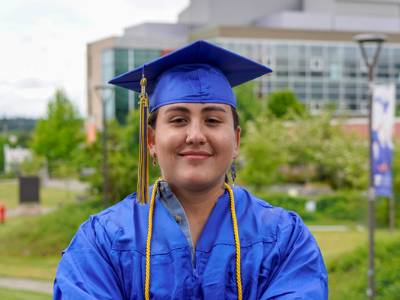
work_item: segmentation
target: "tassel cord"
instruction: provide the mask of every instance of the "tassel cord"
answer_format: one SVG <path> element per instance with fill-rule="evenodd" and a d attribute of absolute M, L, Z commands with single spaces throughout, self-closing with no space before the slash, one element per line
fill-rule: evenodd
<path fill-rule="evenodd" d="M 235 204 L 233 190 L 227 183 L 223 183 L 229 194 L 231 215 L 232 219 L 234 237 L 235 241 L 236 257 L 236 277 L 238 300 L 243 300 L 242 292 L 241 269 L 241 260 L 240 243 L 237 219 L 235 208 Z M 157 190 L 159 183 L 162 179 L 158 179 L 154 184 L 149 207 L 148 224 L 148 228 L 146 244 L 146 255 L 145 286 L 145 300 L 150 300 L 150 277 L 151 243 L 153 227 L 153 219 L 155 200 Z"/>

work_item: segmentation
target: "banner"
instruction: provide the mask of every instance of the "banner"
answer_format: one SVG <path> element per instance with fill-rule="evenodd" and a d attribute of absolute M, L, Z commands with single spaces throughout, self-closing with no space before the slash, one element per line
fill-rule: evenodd
<path fill-rule="evenodd" d="M 376 196 L 381 196 L 392 197 L 392 166 L 393 144 L 392 140 L 395 111 L 395 84 L 386 84 L 384 85 L 375 85 L 373 91 L 373 104 L 372 127 L 372 162 L 373 182 Z"/>

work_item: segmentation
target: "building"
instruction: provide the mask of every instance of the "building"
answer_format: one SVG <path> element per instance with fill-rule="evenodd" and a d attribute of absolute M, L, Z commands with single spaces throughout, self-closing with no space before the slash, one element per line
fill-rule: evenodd
<path fill-rule="evenodd" d="M 5 145 L 4 146 L 4 172 L 7 173 L 17 173 L 19 172 L 20 166 L 24 161 L 28 161 L 32 159 L 32 151 L 26 148 L 18 147 L 13 148 L 7 145 L 8 144 Z"/>
<path fill-rule="evenodd" d="M 270 77 L 260 79 L 256 86 L 257 91 L 265 94 L 282 89 L 291 89 L 312 111 L 317 111 L 327 104 L 335 105 L 339 113 L 357 116 L 366 114 L 368 107 L 366 70 L 357 45 L 352 39 L 355 34 L 366 32 L 374 32 L 385 33 L 388 37 L 380 56 L 376 74 L 377 82 L 396 82 L 397 100 L 400 101 L 400 0 L 291 0 L 271 1 L 253 0 L 249 1 L 229 0 L 192 0 L 187 8 L 180 13 L 176 24 L 159 24 L 147 23 L 127 28 L 123 36 L 108 38 L 88 45 L 88 111 L 100 128 L 101 112 L 100 101 L 93 96 L 96 85 L 104 85 L 107 80 L 140 64 L 147 59 L 159 56 L 192 40 L 205 39 L 269 65 L 275 70 Z M 107 118 L 114 117 L 121 121 L 129 109 L 135 106 L 135 96 L 129 92 L 115 89 L 114 95 L 109 95 L 107 105 Z"/>
<path fill-rule="evenodd" d="M 98 129 L 102 127 L 102 118 L 103 108 L 102 101 L 104 101 L 105 113 L 107 119 L 117 119 L 120 123 L 124 123 L 129 110 L 133 108 L 137 105 L 137 97 L 134 93 L 121 88 L 111 88 L 106 84 L 110 79 L 117 75 L 139 66 L 149 60 L 154 59 L 180 46 L 185 43 L 187 39 L 189 26 L 185 25 L 173 24 L 146 23 L 134 27 L 126 28 L 122 36 L 111 37 L 91 43 L 87 44 L 87 103 L 88 119 L 90 123 L 94 123 Z"/>

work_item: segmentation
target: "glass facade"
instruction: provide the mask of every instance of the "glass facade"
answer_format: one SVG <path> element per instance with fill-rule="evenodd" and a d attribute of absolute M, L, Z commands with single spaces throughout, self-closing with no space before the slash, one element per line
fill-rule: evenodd
<path fill-rule="evenodd" d="M 342 113 L 358 115 L 367 113 L 368 106 L 367 99 L 368 86 L 367 81 L 367 70 L 362 59 L 358 45 L 352 42 L 300 41 L 270 40 L 256 39 L 258 40 L 233 38 L 216 38 L 211 41 L 269 66 L 274 70 L 271 76 L 267 76 L 258 81 L 261 92 L 267 94 L 277 90 L 286 89 L 292 90 L 299 98 L 304 103 L 313 111 L 317 111 L 328 104 L 333 105 Z M 397 101 L 400 101 L 400 44 L 385 44 L 381 51 L 376 72 L 376 82 L 396 82 L 397 95 Z M 375 49 L 369 48 L 370 53 Z"/>
<path fill-rule="evenodd" d="M 116 76 L 126 72 L 142 65 L 143 63 L 161 56 L 162 50 L 158 49 L 134 49 L 113 48 L 109 49 L 104 49 L 102 52 L 102 80 L 104 85 L 111 79 Z M 106 109 L 106 115 L 107 119 L 117 119 L 119 123 L 124 124 L 126 120 L 125 120 L 129 110 L 138 106 L 138 95 L 135 93 L 126 89 L 116 87 L 113 93 L 108 97 Z"/>
<path fill-rule="evenodd" d="M 215 38 L 211 41 L 269 66 L 275 71 L 269 76 L 265 76 L 257 81 L 257 93 L 268 94 L 276 90 L 291 89 L 314 113 L 328 104 L 337 108 L 338 112 L 351 115 L 367 115 L 368 106 L 367 95 L 368 90 L 367 77 L 367 70 L 362 59 L 358 45 L 352 42 L 303 41 L 230 38 Z M 102 50 L 102 78 L 104 84 L 115 76 L 128 71 L 160 56 L 164 53 L 162 49 L 132 49 L 113 48 Z M 382 48 L 376 70 L 376 82 L 396 82 L 396 99 L 400 103 L 400 44 L 392 44 L 388 43 Z M 129 110 L 138 106 L 138 95 L 130 91 L 117 87 L 107 102 L 106 115 L 108 119 L 116 119 L 123 125 Z M 370 53 L 375 49 L 369 48 Z"/>

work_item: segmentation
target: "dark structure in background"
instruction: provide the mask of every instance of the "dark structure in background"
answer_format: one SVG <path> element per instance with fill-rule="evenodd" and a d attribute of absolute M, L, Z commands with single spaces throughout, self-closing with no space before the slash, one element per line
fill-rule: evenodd
<path fill-rule="evenodd" d="M 40 195 L 39 191 L 40 189 L 40 180 L 38 176 L 22 176 L 20 177 L 19 178 L 19 203 L 22 204 L 39 204 L 40 202 Z"/>

